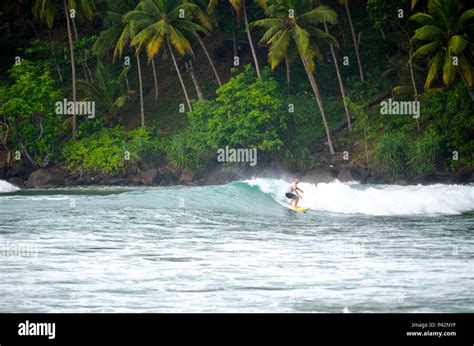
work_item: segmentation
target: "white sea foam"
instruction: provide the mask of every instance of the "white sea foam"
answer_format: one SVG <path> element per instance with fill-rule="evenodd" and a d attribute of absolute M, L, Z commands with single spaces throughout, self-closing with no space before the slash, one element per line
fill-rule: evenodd
<path fill-rule="evenodd" d="M 3 180 L 0 180 L 0 193 L 5 193 L 17 191 L 20 189 L 18 187 L 7 182 Z"/>
<path fill-rule="evenodd" d="M 331 183 L 320 183 L 316 185 L 302 182 L 298 185 L 304 191 L 303 198 L 298 205 L 316 210 L 348 214 L 387 215 L 459 214 L 465 212 L 474 210 L 474 186 L 458 185 L 445 185 L 441 184 L 426 186 L 419 185 L 415 186 L 373 185 L 365 185 L 335 181 Z M 286 205 L 288 204 L 284 196 L 290 182 L 281 180 L 257 178 L 244 182 L 252 186 L 258 186 L 262 192 L 271 194 L 277 202 Z"/>

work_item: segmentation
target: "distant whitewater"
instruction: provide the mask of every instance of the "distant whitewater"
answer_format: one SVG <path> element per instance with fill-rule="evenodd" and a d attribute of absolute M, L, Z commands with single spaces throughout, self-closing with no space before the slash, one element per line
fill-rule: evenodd
<path fill-rule="evenodd" d="M 445 185 L 441 184 L 426 186 L 364 185 L 356 183 L 342 183 L 338 181 L 330 183 L 322 183 L 316 184 L 302 183 L 298 184 L 305 192 L 299 205 L 316 210 L 348 214 L 385 215 L 459 214 L 474 210 L 474 186 L 452 185 Z M 257 178 L 243 182 L 249 185 L 257 187 L 264 193 L 270 194 L 277 202 L 286 206 L 288 203 L 284 196 L 290 182 L 282 180 Z"/>
<path fill-rule="evenodd" d="M 0 193 L 5 193 L 17 191 L 20 189 L 14 185 L 11 184 L 3 180 L 0 180 Z"/>

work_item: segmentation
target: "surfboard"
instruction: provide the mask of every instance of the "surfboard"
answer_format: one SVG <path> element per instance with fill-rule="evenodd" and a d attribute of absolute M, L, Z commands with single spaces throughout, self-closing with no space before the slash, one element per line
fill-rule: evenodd
<path fill-rule="evenodd" d="M 310 208 L 298 207 L 296 208 L 291 208 L 295 211 L 300 212 L 304 212 L 310 210 Z"/>

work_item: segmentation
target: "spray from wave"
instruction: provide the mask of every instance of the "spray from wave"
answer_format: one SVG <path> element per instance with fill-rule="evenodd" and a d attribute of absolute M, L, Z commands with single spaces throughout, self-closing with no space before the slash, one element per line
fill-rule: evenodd
<path fill-rule="evenodd" d="M 7 193 L 16 191 L 21 190 L 16 186 L 11 184 L 3 180 L 0 180 L 0 193 Z"/>
<path fill-rule="evenodd" d="M 474 186 L 451 185 L 411 186 L 400 186 L 386 185 L 374 186 L 351 183 L 347 184 L 336 181 L 331 183 L 320 183 L 316 185 L 308 183 L 300 183 L 299 187 L 304 191 L 303 198 L 298 205 L 315 210 L 346 214 L 385 215 L 422 215 L 445 214 L 459 214 L 474 210 Z M 257 187 L 264 193 L 270 194 L 276 202 L 288 207 L 288 202 L 284 196 L 290 182 L 281 180 L 257 178 L 243 182 L 249 185 Z"/>

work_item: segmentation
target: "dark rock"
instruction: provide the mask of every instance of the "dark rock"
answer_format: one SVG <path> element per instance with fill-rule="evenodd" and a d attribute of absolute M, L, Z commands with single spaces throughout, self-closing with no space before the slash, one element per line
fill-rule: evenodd
<path fill-rule="evenodd" d="M 4 163 L 0 163 L 0 179 L 4 179 L 5 177 L 6 169 L 6 165 Z"/>
<path fill-rule="evenodd" d="M 467 184 L 470 182 L 471 172 L 436 172 L 436 177 L 439 182 L 449 184 Z"/>
<path fill-rule="evenodd" d="M 352 176 L 351 169 L 342 169 L 339 173 L 337 177 L 338 180 L 342 182 L 349 182 L 357 180 Z"/>
<path fill-rule="evenodd" d="M 363 184 L 370 175 L 370 172 L 367 170 L 362 168 L 354 167 L 355 168 L 351 168 L 351 173 L 355 180 L 361 182 Z"/>
<path fill-rule="evenodd" d="M 78 186 L 85 185 L 91 185 L 93 182 L 92 177 L 88 176 L 82 176 L 76 180 L 75 185 L 80 185 Z"/>
<path fill-rule="evenodd" d="M 127 178 L 129 186 L 130 185 L 134 185 L 134 186 L 143 184 L 142 183 L 142 177 L 140 176 L 130 176 Z"/>
<path fill-rule="evenodd" d="M 128 180 L 125 178 L 110 178 L 108 182 L 109 185 L 119 186 L 123 186 L 127 184 Z"/>
<path fill-rule="evenodd" d="M 426 185 L 430 184 L 434 184 L 439 183 L 439 181 L 434 172 L 430 172 L 432 173 L 428 173 L 422 174 L 417 176 L 411 180 L 411 183 L 416 185 L 419 184 Z"/>
<path fill-rule="evenodd" d="M 369 184 L 384 184 L 388 183 L 388 180 L 382 176 L 378 175 L 372 175 L 366 179 L 366 183 Z"/>
<path fill-rule="evenodd" d="M 18 177 L 12 177 L 8 179 L 8 181 L 9 183 L 14 185 L 20 188 L 26 187 L 25 186 L 25 181 L 22 179 Z"/>
<path fill-rule="evenodd" d="M 193 171 L 185 169 L 181 174 L 179 182 L 181 184 L 188 184 L 192 182 L 194 178 L 196 173 Z"/>
<path fill-rule="evenodd" d="M 250 177 L 246 172 L 245 169 L 239 166 L 222 166 L 220 165 L 208 172 L 207 177 L 207 183 L 210 185 L 216 185 L 225 184 L 233 181 L 242 180 L 246 179 Z"/>
<path fill-rule="evenodd" d="M 408 185 L 408 181 L 404 179 L 398 179 L 400 180 L 396 180 L 392 183 L 395 185 L 403 186 L 407 186 Z"/>
<path fill-rule="evenodd" d="M 318 169 L 320 170 L 316 170 L 308 172 L 303 178 L 304 182 L 316 184 L 321 183 L 327 183 L 331 182 L 335 180 L 339 172 L 335 169 Z"/>
<path fill-rule="evenodd" d="M 5 177 L 8 178 L 13 177 L 17 177 L 21 178 L 25 180 L 29 178 L 27 177 L 35 170 L 32 168 L 24 162 L 22 161 L 13 161 L 9 163 L 10 169 L 5 173 Z"/>
<path fill-rule="evenodd" d="M 43 169 L 39 169 L 31 173 L 26 183 L 26 187 L 41 188 L 46 188 L 65 187 L 65 182 L 64 175 L 59 173 L 55 171 Z"/>
<path fill-rule="evenodd" d="M 146 171 L 141 174 L 143 184 L 146 186 L 151 186 L 156 184 L 159 182 L 158 171 L 156 168 L 152 168 L 152 169 Z"/>
<path fill-rule="evenodd" d="M 101 176 L 97 175 L 91 177 L 91 184 L 96 185 L 100 185 L 102 183 L 103 179 Z"/>
<path fill-rule="evenodd" d="M 161 186 L 168 186 L 170 185 L 169 181 L 165 178 L 161 179 L 161 180 L 159 184 Z"/>

